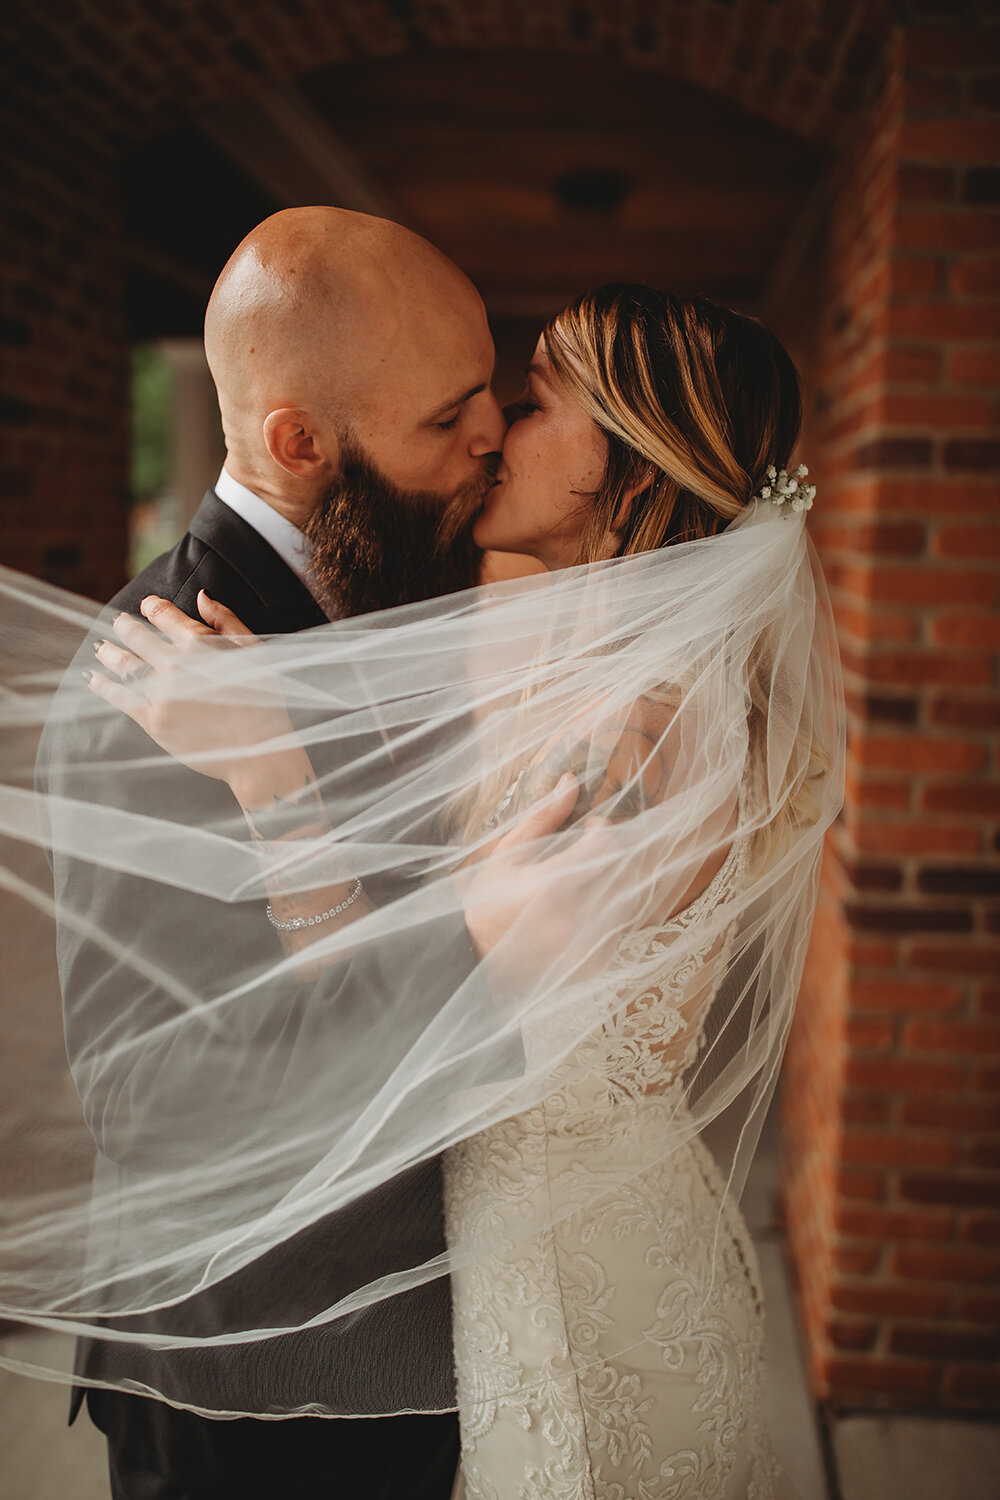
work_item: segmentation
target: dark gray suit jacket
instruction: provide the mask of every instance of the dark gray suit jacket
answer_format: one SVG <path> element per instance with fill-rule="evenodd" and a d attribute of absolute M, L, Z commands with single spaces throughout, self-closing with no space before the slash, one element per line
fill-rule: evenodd
<path fill-rule="evenodd" d="M 274 1392 L 276 1409 L 313 1401 L 350 1411 L 355 1392 L 377 1371 L 388 1410 L 412 1408 L 415 1387 L 439 1409 L 455 1406 L 449 1283 L 440 1276 L 426 1285 L 377 1305 L 349 1323 L 243 1347 L 239 1357 L 213 1360 L 213 1350 L 146 1353 L 115 1341 L 81 1345 L 78 1372 L 93 1378 L 126 1375 L 197 1403 L 207 1390 L 222 1409 L 254 1409 L 257 1391 Z M 432 1161 L 413 1169 L 371 1197 L 289 1241 L 256 1266 L 184 1304 L 192 1332 L 218 1330 L 256 1306 L 264 1327 L 280 1309 L 277 1287 L 315 1284 L 317 1308 L 376 1276 L 429 1259 L 444 1248 L 440 1162 Z M 378 1439 L 373 1422 L 211 1422 L 157 1401 L 92 1388 L 87 1402 L 95 1423 L 133 1456 L 174 1480 L 212 1493 L 273 1494 L 273 1475 L 280 1471 L 288 1495 L 298 1466 L 351 1469 L 347 1446 Z M 119 593 L 112 605 L 135 614 L 144 595 L 158 593 L 195 618 L 199 588 L 226 605 L 257 635 L 299 631 L 326 620 L 304 585 L 261 537 L 210 490 L 182 540 Z M 143 931 L 145 950 L 161 942 L 164 961 L 183 965 L 184 933 L 207 928 L 241 955 L 275 956 L 276 936 L 258 911 L 194 896 L 172 895 L 170 927 L 158 930 L 159 887 L 130 877 L 94 880 L 92 867 L 56 856 L 53 864 L 58 897 L 106 931 Z M 58 936 L 70 1066 L 85 1053 L 96 1027 L 129 1031 L 171 1011 L 174 1001 L 65 927 Z M 325 979 L 332 1026 L 338 1010 L 390 991 L 400 964 L 425 968 L 427 995 L 446 997 L 477 963 L 463 923 L 444 923 L 432 943 L 359 955 Z M 103 1157 L 127 1171 L 157 1144 L 130 1136 L 127 1110 L 110 1107 L 119 1090 L 155 1087 L 155 1079 L 143 1078 L 141 1057 L 128 1077 L 90 1078 L 82 1103 Z M 102 748 L 85 727 L 65 726 L 46 733 L 39 758 L 39 781 L 56 792 L 65 766 L 100 761 Z M 306 997 L 291 988 L 275 996 L 260 1025 L 295 1028 Z M 124 716 L 112 729 L 116 761 L 131 747 L 148 756 L 150 740 Z M 203 799 L 208 816 L 232 797 L 225 785 L 191 773 L 191 794 Z M 92 795 L 114 801 L 124 795 L 120 787 L 93 787 Z M 233 1088 L 234 1079 L 205 1077 L 197 1087 Z M 89 640 L 78 655 L 77 668 L 94 664 Z M 79 1409 L 83 1391 L 75 1390 L 71 1421 Z"/>

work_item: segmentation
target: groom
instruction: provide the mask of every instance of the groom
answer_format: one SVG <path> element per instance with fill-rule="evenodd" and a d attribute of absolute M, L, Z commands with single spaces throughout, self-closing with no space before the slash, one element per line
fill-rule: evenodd
<path fill-rule="evenodd" d="M 332 208 L 301 208 L 275 214 L 240 244 L 215 286 L 205 321 L 206 352 L 218 392 L 227 448 L 225 467 L 179 543 L 128 585 L 112 603 L 131 613 L 153 592 L 197 619 L 199 590 L 231 608 L 255 635 L 286 632 L 471 586 L 480 558 L 470 539 L 471 522 L 491 482 L 505 422 L 491 388 L 493 349 L 482 301 L 466 277 L 431 245 L 395 224 Z M 153 1399 L 94 1386 L 86 1394 L 89 1414 L 108 1439 L 113 1500 L 306 1500 L 324 1494 L 349 1500 L 449 1500 L 458 1457 L 458 1418 L 451 1412 L 354 1420 L 213 1420 Z M 406 1294 L 406 1311 L 378 1315 L 330 1338 L 324 1329 L 243 1348 L 245 1364 L 225 1368 L 226 1406 L 234 1411 L 262 1385 L 260 1360 L 277 1362 L 281 1410 L 309 1403 L 352 1411 L 351 1380 L 375 1381 L 374 1410 L 407 1410 L 407 1363 L 423 1361 L 420 1390 L 438 1393 L 437 1407 L 454 1404 L 448 1279 L 440 1277 Z M 128 879 L 95 882 L 85 867 L 55 859 L 57 897 L 83 921 L 59 930 L 59 956 L 70 1062 L 84 1056 L 97 1028 L 141 1026 L 170 1002 L 136 975 L 104 972 L 109 960 L 78 935 L 91 922 L 102 932 L 155 908 L 157 887 Z M 439 1164 L 433 1161 L 395 1181 L 390 1199 L 361 1201 L 335 1246 L 315 1234 L 286 1248 L 279 1277 L 343 1275 L 345 1291 L 398 1264 L 417 1264 L 444 1249 Z M 129 1162 L 128 1125 L 98 1092 L 82 1099 L 95 1138 L 110 1163 Z M 227 940 L 242 945 L 272 941 L 265 924 L 234 930 L 249 915 L 191 897 L 190 923 L 226 923 Z M 77 1372 L 87 1380 L 114 1379 L 136 1355 L 111 1344 L 81 1346 Z M 476 962 L 463 930 L 434 952 L 428 985 Z M 39 765 L 67 763 L 79 747 L 67 727 L 49 734 Z M 221 784 L 196 777 L 204 796 L 229 796 Z M 177 1397 L 199 1404 L 182 1383 Z M 75 1390 L 71 1422 L 84 1397 Z M 141 734 L 123 719 L 120 733 Z"/>

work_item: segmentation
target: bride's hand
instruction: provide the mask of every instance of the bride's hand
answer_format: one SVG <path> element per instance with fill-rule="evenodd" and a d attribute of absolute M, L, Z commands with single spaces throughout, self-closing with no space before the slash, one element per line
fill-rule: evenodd
<path fill-rule="evenodd" d="M 293 727 L 277 693 L 265 691 L 263 678 L 254 694 L 228 700 L 205 654 L 257 643 L 233 612 L 214 601 L 202 589 L 197 598 L 204 623 L 191 619 L 174 605 L 152 594 L 139 605 L 146 623 L 121 613 L 112 624 L 117 641 L 104 640 L 95 647 L 96 658 L 111 676 L 89 673 L 87 682 L 92 691 L 126 714 L 169 754 L 204 775 L 227 782 L 234 788 L 276 771 L 274 753 L 253 754 L 253 747 L 293 735 Z"/>
<path fill-rule="evenodd" d="M 581 898 L 592 880 L 591 864 L 609 848 L 611 834 L 602 818 L 593 815 L 579 825 L 581 836 L 560 852 L 539 859 L 539 844 L 561 831 L 575 808 L 581 789 L 575 775 L 565 774 L 548 796 L 540 800 L 512 829 L 491 846 L 466 887 L 463 900 L 466 925 L 473 943 L 482 958 L 492 951 L 516 924 L 523 924 L 517 945 L 526 964 L 533 968 L 564 950 L 580 918 Z M 515 955 L 507 953 L 504 967 L 514 964 Z"/>

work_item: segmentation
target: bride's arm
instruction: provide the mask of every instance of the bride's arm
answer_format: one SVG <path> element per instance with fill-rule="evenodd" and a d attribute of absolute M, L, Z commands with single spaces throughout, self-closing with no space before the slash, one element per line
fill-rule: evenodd
<path fill-rule="evenodd" d="M 169 675 L 196 669 L 195 652 L 258 643 L 233 613 L 201 592 L 198 602 L 206 623 L 195 622 L 169 602 L 152 595 L 141 601 L 142 614 L 156 629 L 125 614 L 114 620 L 114 631 L 120 642 L 104 641 L 95 649 L 98 661 L 112 676 L 90 675 L 90 689 L 126 714 L 169 754 L 200 773 L 229 784 L 262 859 L 271 920 L 288 955 L 297 955 L 335 928 L 354 921 L 373 909 L 359 882 L 337 857 L 336 844 L 310 758 L 296 737 L 292 721 L 271 695 L 261 694 L 262 704 L 234 703 L 201 695 L 186 698 L 169 688 Z M 303 891 L 281 873 L 281 854 L 295 855 L 295 844 L 316 846 L 319 841 L 327 845 L 334 878 Z M 305 965 L 304 977 L 315 977 L 314 966 Z"/>

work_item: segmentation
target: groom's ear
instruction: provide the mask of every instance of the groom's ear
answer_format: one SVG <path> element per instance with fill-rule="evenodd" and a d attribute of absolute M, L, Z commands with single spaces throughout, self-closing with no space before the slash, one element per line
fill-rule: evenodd
<path fill-rule="evenodd" d="M 335 440 L 328 437 L 320 438 L 308 413 L 301 409 L 280 408 L 268 414 L 263 423 L 263 438 L 269 454 L 276 463 L 288 472 L 303 479 L 318 479 L 325 473 L 335 472 L 339 463 L 339 448 Z"/>

